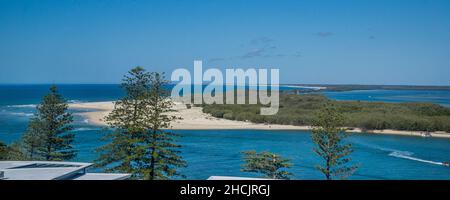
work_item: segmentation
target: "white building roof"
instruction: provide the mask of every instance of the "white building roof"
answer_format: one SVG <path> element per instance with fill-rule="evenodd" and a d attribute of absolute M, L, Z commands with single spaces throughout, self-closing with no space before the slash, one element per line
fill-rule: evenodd
<path fill-rule="evenodd" d="M 74 179 L 72 180 L 124 180 L 130 178 L 131 175 L 130 174 L 112 173 L 85 173 L 85 174 Z"/>
<path fill-rule="evenodd" d="M 257 178 L 245 177 L 241 177 L 225 176 L 211 176 L 206 180 L 275 180 L 273 179 Z"/>
<path fill-rule="evenodd" d="M 88 167 L 92 166 L 92 163 L 68 162 L 44 161 L 0 161 L 0 169 L 3 173 L 2 180 L 121 180 L 129 178 L 131 174 L 117 174 L 85 173 Z"/>

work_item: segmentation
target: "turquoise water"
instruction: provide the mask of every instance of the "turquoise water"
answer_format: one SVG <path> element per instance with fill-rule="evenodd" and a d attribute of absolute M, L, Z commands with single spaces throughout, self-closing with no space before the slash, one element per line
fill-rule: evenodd
<path fill-rule="evenodd" d="M 246 150 L 265 150 L 272 151 L 292 160 L 294 166 L 290 171 L 295 174 L 294 179 L 320 179 L 324 177 L 313 167 L 321 161 L 312 151 L 313 145 L 311 141 L 309 132 L 301 131 L 265 131 L 243 130 L 204 130 L 200 131 L 188 130 L 175 131 L 184 136 L 178 141 L 183 147 L 183 157 L 188 161 L 188 167 L 181 171 L 190 179 L 205 179 L 212 175 L 243 176 L 255 176 L 254 174 L 244 173 L 239 171 L 242 160 L 239 152 Z M 445 179 L 450 180 L 450 168 L 442 166 L 441 162 L 450 160 L 450 139 L 444 139 L 397 136 L 358 134 L 350 137 L 346 140 L 354 144 L 355 151 L 352 156 L 354 163 L 360 166 L 356 174 L 350 178 L 354 179 Z M 27 123 L 34 112 L 34 106 L 48 90 L 48 85 L 2 85 L 0 89 L 0 140 L 9 143 L 19 138 L 26 128 Z M 339 100 L 349 100 L 346 98 L 353 98 L 352 100 L 370 100 L 403 102 L 412 101 L 420 99 L 442 104 L 449 104 L 449 91 L 397 91 L 367 91 L 357 92 L 328 93 L 326 95 Z M 123 95 L 117 85 L 61 85 L 60 89 L 64 96 L 71 102 L 107 101 L 116 99 Z M 93 150 L 104 143 L 100 140 L 103 133 L 99 127 L 88 125 L 83 118 L 75 115 L 75 145 L 79 152 L 76 161 L 92 162 L 98 155 Z M 375 98 L 367 99 L 368 95 Z M 81 111 L 72 110 L 76 113 Z"/>
<path fill-rule="evenodd" d="M 189 166 L 181 171 L 190 179 L 205 179 L 212 175 L 237 176 L 255 176 L 255 175 L 238 171 L 243 161 L 239 152 L 247 150 L 269 151 L 277 153 L 292 160 L 294 165 L 290 172 L 295 173 L 295 179 L 320 179 L 324 177 L 313 167 L 322 162 L 312 151 L 313 145 L 311 141 L 309 132 L 301 131 L 276 131 L 242 130 L 180 130 L 176 132 L 184 136 L 178 140 L 183 147 L 182 155 L 187 161 Z M 385 180 L 394 179 L 450 179 L 450 168 L 439 165 L 442 161 L 449 160 L 450 140 L 443 139 L 414 137 L 359 134 L 355 134 L 345 140 L 354 144 L 353 162 L 360 166 L 357 172 L 350 179 L 358 179 Z M 78 161 L 92 161 L 97 155 L 92 151 L 102 142 L 98 139 L 101 134 L 91 130 L 78 131 L 77 147 L 80 149 Z"/>
<path fill-rule="evenodd" d="M 425 90 L 353 90 L 355 91 L 331 92 L 321 92 L 330 98 L 338 100 L 349 100 L 372 101 L 395 102 L 395 103 L 402 102 L 430 102 L 442 105 L 450 108 L 450 90 L 433 90 L 429 91 Z"/>

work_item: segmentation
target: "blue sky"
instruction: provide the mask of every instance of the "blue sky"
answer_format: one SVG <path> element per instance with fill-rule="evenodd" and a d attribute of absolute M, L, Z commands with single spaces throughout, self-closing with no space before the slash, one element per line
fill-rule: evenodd
<path fill-rule="evenodd" d="M 276 1 L 254 0 L 239 1 L 221 0 L 136 1 L 54 0 L 18 1 L 0 0 L 0 83 L 117 83 L 131 67 L 140 65 L 151 71 L 163 71 L 170 74 L 177 67 L 192 68 L 194 59 L 204 60 L 204 68 L 212 67 L 224 69 L 234 67 L 279 68 L 281 83 L 364 84 L 450 85 L 450 1 L 430 0 L 415 1 L 411 0 L 382 0 Z"/>

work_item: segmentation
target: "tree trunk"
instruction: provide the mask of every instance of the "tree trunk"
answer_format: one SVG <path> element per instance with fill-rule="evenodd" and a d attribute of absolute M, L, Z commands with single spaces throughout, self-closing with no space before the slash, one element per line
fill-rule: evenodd
<path fill-rule="evenodd" d="M 154 174 L 155 168 L 155 155 L 154 155 L 156 150 L 156 146 L 155 148 L 156 142 L 156 131 L 153 131 L 152 136 L 153 140 L 152 143 L 154 144 L 152 144 L 150 167 L 151 168 L 150 175 L 150 180 L 154 180 L 155 172 Z"/>

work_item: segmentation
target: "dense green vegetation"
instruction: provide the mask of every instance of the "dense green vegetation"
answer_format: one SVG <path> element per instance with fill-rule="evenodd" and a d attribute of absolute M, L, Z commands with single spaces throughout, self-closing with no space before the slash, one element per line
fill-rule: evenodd
<path fill-rule="evenodd" d="M 0 141 L 0 160 L 6 160 L 8 156 L 8 151 L 9 153 L 8 147 L 7 145 Z"/>
<path fill-rule="evenodd" d="M 312 125 L 315 113 L 327 103 L 333 103 L 336 107 L 337 111 L 343 115 L 344 119 L 343 125 L 347 127 L 357 127 L 370 130 L 383 129 L 409 130 L 412 131 L 443 131 L 450 132 L 450 109 L 442 106 L 430 103 L 396 103 L 374 102 L 350 101 L 337 101 L 331 100 L 324 96 L 317 94 L 305 94 L 301 95 L 291 94 L 280 94 L 280 107 L 279 112 L 275 115 L 267 116 L 259 115 L 261 105 L 246 105 L 226 104 L 220 105 L 216 104 L 212 105 L 203 105 L 203 112 L 211 114 L 216 117 L 242 121 L 249 121 L 257 123 L 262 123 L 292 125 Z"/>
<path fill-rule="evenodd" d="M 270 152 L 264 151 L 259 153 L 254 150 L 246 151 L 242 152 L 244 160 L 241 171 L 246 172 L 250 172 L 262 174 L 264 178 L 277 179 L 289 179 L 292 174 L 284 169 L 290 168 L 291 164 L 289 159 L 282 158 L 281 156 Z"/>
<path fill-rule="evenodd" d="M 24 153 L 21 145 L 21 141 L 19 140 L 20 141 L 16 141 L 8 145 L 3 143 L 0 140 L 0 161 L 3 160 L 26 160 L 27 158 Z"/>

